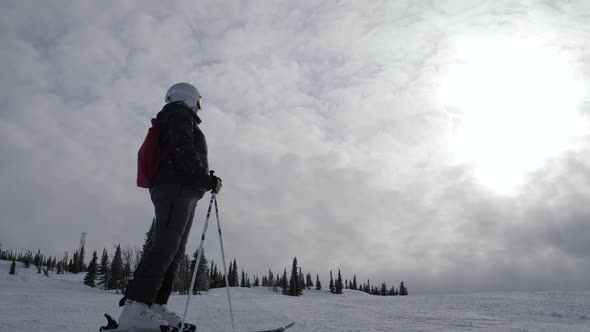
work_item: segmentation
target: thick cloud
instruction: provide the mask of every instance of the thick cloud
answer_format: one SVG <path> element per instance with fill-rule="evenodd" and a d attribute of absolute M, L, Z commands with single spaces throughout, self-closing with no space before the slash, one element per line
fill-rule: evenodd
<path fill-rule="evenodd" d="M 494 34 L 543 37 L 546 42 L 568 54 L 585 84 L 590 76 L 588 5 L 583 0 L 552 4 L 539 1 L 444 1 L 440 2 L 376 1 L 361 5 L 353 1 L 331 2 L 206 1 L 146 2 L 67 2 L 8 1 L 0 5 L 0 187 L 0 240 L 6 248 L 19 250 L 40 249 L 55 256 L 76 247 L 79 233 L 88 232 L 87 246 L 93 250 L 118 244 L 141 245 L 153 213 L 147 192 L 134 187 L 137 149 L 145 134 L 151 117 L 161 108 L 164 92 L 173 82 L 188 81 L 197 85 L 204 95 L 203 128 L 210 146 L 210 164 L 225 181 L 219 200 L 227 252 L 251 273 L 282 272 L 296 254 L 304 269 L 326 280 L 330 269 L 341 269 L 349 280 L 355 272 L 359 280 L 408 282 L 411 291 L 585 289 L 590 278 L 589 213 L 584 204 L 589 198 L 587 139 L 549 161 L 532 174 L 518 195 L 500 196 L 477 183 L 470 166 L 454 164 L 448 154 L 449 115 L 436 97 L 441 73 L 456 60 L 457 39 Z M 189 248 L 196 249 L 207 199 L 201 200 Z M 219 261 L 216 233 L 211 231 L 206 244 L 207 255 Z M 588 114 L 588 100 L 578 112 Z"/>

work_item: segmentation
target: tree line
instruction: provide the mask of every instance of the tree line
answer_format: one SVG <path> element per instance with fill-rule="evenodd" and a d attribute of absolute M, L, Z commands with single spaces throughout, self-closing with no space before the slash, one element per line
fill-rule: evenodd
<path fill-rule="evenodd" d="M 0 259 L 5 260 L 12 261 L 11 270 L 11 274 L 15 274 L 15 262 L 22 262 L 25 268 L 35 267 L 39 274 L 44 273 L 47 277 L 49 272 L 53 272 L 59 274 L 63 274 L 67 272 L 74 273 L 84 272 L 86 269 L 84 262 L 84 246 L 78 250 L 75 251 L 72 257 L 70 257 L 67 251 L 61 259 L 60 258 L 43 255 L 39 249 L 35 254 L 31 251 L 16 253 L 11 250 L 0 250 Z"/>
<path fill-rule="evenodd" d="M 85 266 L 85 247 L 75 251 L 71 258 L 67 251 L 63 258 L 47 257 L 38 250 L 36 254 L 30 251 L 23 253 L 17 253 L 0 250 L 0 259 L 13 261 L 9 273 L 16 274 L 15 261 L 22 262 L 27 269 L 32 265 L 38 268 L 38 273 L 44 273 L 48 277 L 50 272 L 59 273 L 85 273 L 84 284 L 91 286 L 123 293 L 132 277 L 134 272 L 152 245 L 154 223 L 152 222 L 141 250 L 126 248 L 122 249 L 119 243 L 115 248 L 115 252 L 111 257 L 105 247 L 99 259 L 98 252 L 94 251 L 89 264 Z M 209 262 L 203 252 L 199 265 L 198 271 L 193 289 L 194 294 L 214 288 L 226 287 L 227 283 L 231 287 L 268 287 L 285 295 L 294 296 L 301 296 L 305 289 L 311 289 L 322 290 L 322 284 L 317 273 L 314 284 L 311 272 L 304 275 L 295 256 L 288 275 L 286 266 L 281 276 L 269 269 L 268 274 L 263 276 L 254 275 L 252 279 L 242 268 L 240 273 L 236 259 L 230 260 L 227 277 L 213 260 Z M 389 287 L 384 281 L 379 285 L 372 285 L 368 279 L 366 283 L 358 284 L 355 273 L 351 280 L 344 279 L 339 269 L 335 280 L 333 276 L 333 271 L 330 271 L 329 290 L 331 294 L 342 294 L 343 289 L 358 290 L 372 295 L 387 296 L 408 296 L 408 289 L 402 280 L 397 288 Z M 198 252 L 194 252 L 191 259 L 186 253 L 179 265 L 173 288 L 178 294 L 188 294 Z"/>
<path fill-rule="evenodd" d="M 318 275 L 316 273 L 316 281 L 314 286 L 311 273 L 307 273 L 304 278 L 302 269 L 298 264 L 297 258 L 294 256 L 289 279 L 287 279 L 287 271 L 285 267 L 282 277 L 277 276 L 273 281 L 273 274 L 269 269 L 269 276 L 262 279 L 267 283 L 262 286 L 271 286 L 277 293 L 280 286 L 284 295 L 297 296 L 302 295 L 305 289 L 311 289 L 322 290 L 322 285 Z M 408 290 L 403 281 L 399 285 L 398 290 L 394 287 L 388 288 L 385 282 L 381 283 L 380 287 L 372 286 L 369 280 L 365 283 L 361 285 L 357 284 L 356 274 L 355 273 L 352 280 L 345 279 L 343 280 L 341 270 L 338 271 L 337 279 L 334 280 L 332 271 L 330 271 L 329 291 L 333 294 L 342 294 L 344 289 L 356 290 L 365 292 L 372 295 L 389 296 L 405 296 L 409 295 Z"/>

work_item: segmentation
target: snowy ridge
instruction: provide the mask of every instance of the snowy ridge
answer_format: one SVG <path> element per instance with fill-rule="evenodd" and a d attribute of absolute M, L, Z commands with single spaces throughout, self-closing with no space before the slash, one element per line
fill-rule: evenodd
<path fill-rule="evenodd" d="M 333 295 L 326 291 L 306 290 L 302 297 L 288 297 L 261 287 L 249 288 L 231 288 L 237 330 L 241 331 L 256 330 L 278 327 L 293 321 L 298 323 L 288 331 L 328 331 L 527 331 L 590 331 L 590 292 L 489 293 L 427 296 L 390 297 L 372 296 L 363 292 L 346 290 L 343 295 Z M 27 269 L 17 262 L 17 275 L 8 275 L 10 262 L 0 260 L 0 331 L 64 332 L 96 331 L 105 321 L 102 313 L 108 312 L 117 318 L 121 310 L 117 305 L 120 295 L 83 285 L 84 274 L 50 275 L 49 279 L 38 272 L 34 267 Z M 202 332 L 225 332 L 232 331 L 227 305 L 225 289 L 214 289 L 204 294 L 193 297 L 188 320 L 196 323 Z M 186 297 L 177 295 L 172 297 L 170 307 L 182 313 Z"/>

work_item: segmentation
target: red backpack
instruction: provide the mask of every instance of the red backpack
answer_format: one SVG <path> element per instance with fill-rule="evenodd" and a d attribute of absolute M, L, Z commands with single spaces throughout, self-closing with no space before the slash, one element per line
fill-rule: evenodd
<path fill-rule="evenodd" d="M 160 131 L 160 125 L 156 119 L 152 119 L 152 126 L 149 130 L 138 152 L 138 163 L 137 182 L 137 186 L 144 188 L 149 188 L 150 183 L 157 173 L 162 156 L 159 145 Z"/>

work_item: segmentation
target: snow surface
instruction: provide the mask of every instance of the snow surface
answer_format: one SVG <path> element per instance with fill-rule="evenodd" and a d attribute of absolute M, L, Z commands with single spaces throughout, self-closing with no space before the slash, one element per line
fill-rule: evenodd
<path fill-rule="evenodd" d="M 231 288 L 232 301 L 237 329 L 243 331 L 275 327 L 295 321 L 296 325 L 288 330 L 293 332 L 314 331 L 518 331 L 590 331 L 590 292 L 495 293 L 393 297 L 371 296 L 361 292 L 347 290 L 341 295 L 333 295 L 325 291 L 306 290 L 302 297 L 290 297 L 277 294 L 266 288 L 258 287 L 249 289 Z M 95 331 L 106 322 L 102 313 L 109 312 L 117 319 L 120 311 L 117 303 L 121 296 L 111 292 L 85 286 L 82 281 L 83 274 L 50 275 L 49 279 L 38 273 L 35 267 L 27 269 L 17 262 L 17 275 L 8 275 L 10 262 L 0 260 L 0 331 L 68 332 Z M 191 322 L 196 322 L 200 331 L 232 331 L 225 289 L 214 289 L 204 294 L 192 297 L 189 318 Z M 171 298 L 170 306 L 179 313 L 183 313 L 186 297 L 178 295 Z"/>

